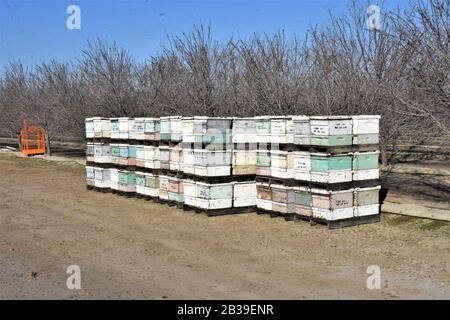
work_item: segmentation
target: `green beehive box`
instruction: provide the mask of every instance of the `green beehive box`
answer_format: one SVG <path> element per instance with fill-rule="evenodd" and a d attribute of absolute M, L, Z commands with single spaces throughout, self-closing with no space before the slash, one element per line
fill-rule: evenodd
<path fill-rule="evenodd" d="M 119 157 L 120 155 L 120 150 L 119 146 L 111 146 L 111 155 L 114 157 Z"/>
<path fill-rule="evenodd" d="M 257 134 L 270 134 L 270 119 L 265 119 L 263 120 L 257 120 L 256 123 L 256 130 Z"/>
<path fill-rule="evenodd" d="M 160 133 L 160 140 L 166 141 L 170 141 L 171 139 L 171 134 L 169 133 Z"/>
<path fill-rule="evenodd" d="M 144 175 L 138 174 L 134 177 L 136 178 L 135 182 L 137 186 L 143 186 L 144 188 L 145 184 L 145 180 L 146 180 Z"/>
<path fill-rule="evenodd" d="M 320 146 L 341 146 L 352 145 L 352 135 L 336 135 L 334 136 L 311 136 L 311 145 Z"/>
<path fill-rule="evenodd" d="M 367 205 L 378 204 L 379 202 L 379 196 L 380 186 L 376 186 L 378 187 L 358 189 L 354 191 L 354 205 L 357 206 L 363 206 Z"/>
<path fill-rule="evenodd" d="M 362 170 L 377 169 L 379 165 L 378 163 L 379 159 L 379 152 L 368 152 L 366 153 L 355 153 L 353 156 L 353 169 L 356 170 Z"/>
<path fill-rule="evenodd" d="M 270 167 L 271 165 L 271 163 L 270 152 L 257 152 L 257 166 L 262 167 Z"/>
<path fill-rule="evenodd" d="M 231 135 L 227 133 L 207 133 L 204 135 L 195 135 L 194 139 L 195 143 L 207 144 L 220 143 L 226 144 L 227 143 L 231 143 Z"/>
<path fill-rule="evenodd" d="M 148 133 L 159 132 L 160 130 L 160 125 L 159 121 L 155 120 L 148 120 L 145 122 L 144 131 Z"/>
<path fill-rule="evenodd" d="M 134 185 L 136 182 L 136 176 L 134 172 L 119 172 L 119 183 L 123 184 Z"/>
<path fill-rule="evenodd" d="M 161 118 L 160 123 L 160 131 L 163 132 L 170 132 L 170 123 L 169 119 L 166 119 L 162 120 Z"/>
<path fill-rule="evenodd" d="M 159 187 L 159 180 L 157 176 L 147 176 L 146 179 L 146 186 L 152 189 L 158 189 Z"/>
<path fill-rule="evenodd" d="M 310 206 L 312 203 L 312 196 L 311 192 L 307 191 L 294 190 L 294 202 L 297 204 L 308 206 Z"/>
<path fill-rule="evenodd" d="M 183 203 L 184 201 L 184 194 L 182 193 L 168 192 L 168 199 L 172 201 Z"/>
<path fill-rule="evenodd" d="M 347 170 L 345 169 L 351 170 L 352 166 L 352 159 L 351 155 L 328 156 L 326 155 L 320 156 L 322 155 L 315 155 L 311 154 L 311 170 L 314 171 L 325 172 L 337 170 Z"/>
<path fill-rule="evenodd" d="M 233 194 L 233 186 L 230 184 L 212 185 L 208 185 L 200 184 L 201 183 L 197 184 L 197 195 L 199 198 L 206 199 L 216 200 L 217 199 L 228 199 L 232 198 Z"/>

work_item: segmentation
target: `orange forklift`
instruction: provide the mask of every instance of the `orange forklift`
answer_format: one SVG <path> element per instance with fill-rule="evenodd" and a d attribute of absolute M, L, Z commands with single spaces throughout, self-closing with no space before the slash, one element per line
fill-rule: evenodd
<path fill-rule="evenodd" d="M 28 156 L 35 155 L 45 154 L 46 150 L 45 143 L 45 135 L 44 131 L 40 126 L 34 125 L 30 125 L 29 119 L 25 118 L 23 122 L 23 127 L 20 133 L 19 139 L 20 143 L 20 149 L 23 154 Z"/>

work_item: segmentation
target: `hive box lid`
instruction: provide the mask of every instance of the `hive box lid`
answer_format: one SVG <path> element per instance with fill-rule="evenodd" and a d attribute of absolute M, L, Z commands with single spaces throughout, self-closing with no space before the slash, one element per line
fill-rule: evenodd
<path fill-rule="evenodd" d="M 310 119 L 313 120 L 337 120 L 348 119 L 352 119 L 352 116 L 311 116 Z"/>
<path fill-rule="evenodd" d="M 381 117 L 381 115 L 355 115 L 357 116 L 352 116 L 352 118 L 357 119 L 380 119 Z"/>

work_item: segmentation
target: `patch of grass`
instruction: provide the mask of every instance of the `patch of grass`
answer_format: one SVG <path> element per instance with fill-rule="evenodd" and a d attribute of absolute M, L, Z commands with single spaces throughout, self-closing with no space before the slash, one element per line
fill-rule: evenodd
<path fill-rule="evenodd" d="M 421 230 L 437 230 L 443 227 L 449 226 L 450 223 L 445 221 L 439 220 L 434 220 L 430 222 L 422 225 L 420 227 Z"/>
<path fill-rule="evenodd" d="M 0 154 L 0 165 L 3 163 L 7 165 L 13 165 L 17 167 L 26 168 L 33 168 L 52 167 L 52 169 L 60 169 L 66 171 L 83 171 L 85 167 L 82 165 L 73 161 L 56 161 L 42 158 L 24 157 L 17 156 L 13 154 Z"/>
<path fill-rule="evenodd" d="M 384 214 L 383 216 L 383 220 L 389 225 L 394 226 L 398 226 L 411 223 L 417 222 L 418 218 L 419 220 L 420 218 L 408 216 L 400 215 L 388 214 Z"/>

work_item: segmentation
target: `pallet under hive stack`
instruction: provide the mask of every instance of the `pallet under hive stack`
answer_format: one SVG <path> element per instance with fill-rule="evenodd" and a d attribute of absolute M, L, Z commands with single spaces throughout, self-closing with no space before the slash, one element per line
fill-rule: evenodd
<path fill-rule="evenodd" d="M 242 191 L 247 191 L 245 182 L 236 182 L 232 174 L 232 162 L 233 157 L 231 129 L 232 125 L 232 118 L 192 117 L 182 119 L 183 145 L 183 168 L 184 172 L 183 187 L 185 204 L 183 209 L 204 212 L 208 215 L 217 215 L 244 212 L 252 205 L 252 201 L 247 199 Z"/>
<path fill-rule="evenodd" d="M 157 118 L 86 118 L 86 179 L 88 188 L 105 192 L 111 190 L 117 193 L 131 196 L 136 194 L 145 198 L 215 215 L 252 211 L 257 206 L 259 213 L 269 213 L 274 216 L 283 215 L 287 220 L 299 218 L 327 224 L 331 228 L 379 221 L 379 171 L 378 166 L 379 116 L 331 116 L 325 117 L 289 116 L 243 118 L 173 117 Z"/>
<path fill-rule="evenodd" d="M 325 223 L 331 228 L 379 221 L 379 187 L 378 150 L 379 116 L 331 117 L 319 117 L 293 116 L 293 137 L 294 145 L 286 150 L 275 150 L 272 143 L 269 149 L 258 149 L 257 206 L 260 213 L 268 213 L 272 215 L 282 215 L 288 220 L 296 218 Z M 371 142 L 364 145 L 360 142 Z M 284 167 L 286 171 L 279 170 Z M 286 147 L 280 144 L 281 148 Z"/>

